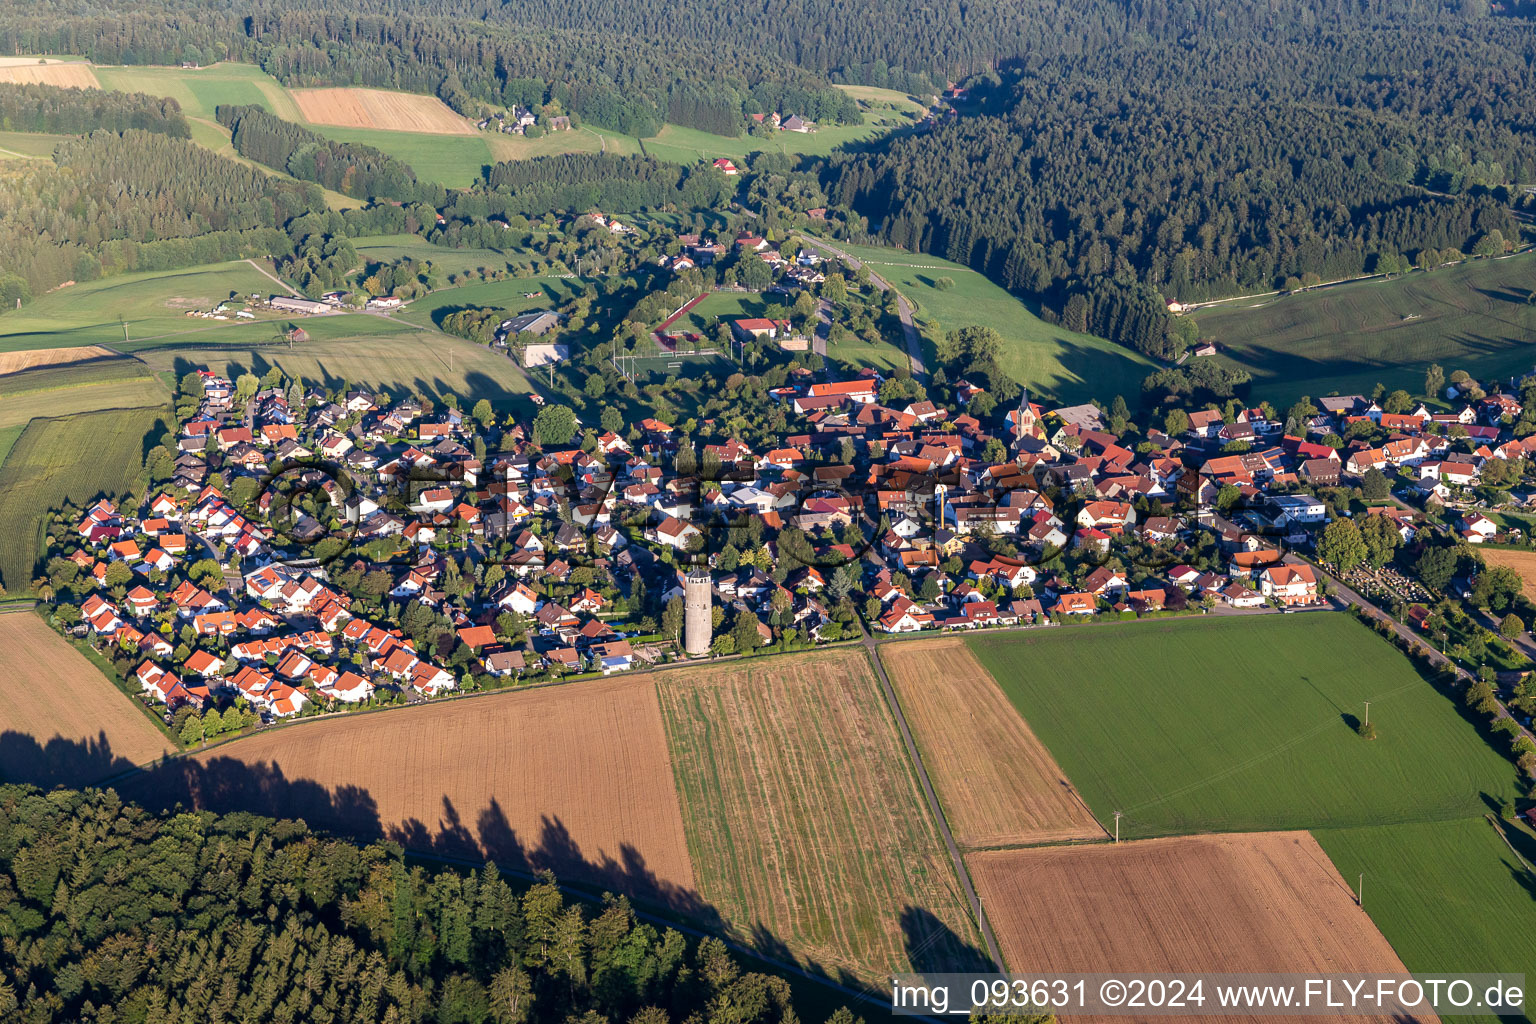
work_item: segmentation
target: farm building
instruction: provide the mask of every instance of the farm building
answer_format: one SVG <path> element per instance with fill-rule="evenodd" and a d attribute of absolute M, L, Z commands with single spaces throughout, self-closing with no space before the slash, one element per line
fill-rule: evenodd
<path fill-rule="evenodd" d="M 274 296 L 269 300 L 269 304 L 272 308 L 285 311 L 312 314 L 323 313 L 331 307 L 325 302 L 299 297 L 283 296 Z"/>

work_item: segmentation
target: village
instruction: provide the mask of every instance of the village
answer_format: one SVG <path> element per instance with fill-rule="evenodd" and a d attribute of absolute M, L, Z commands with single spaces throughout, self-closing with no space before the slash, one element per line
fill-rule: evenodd
<path fill-rule="evenodd" d="M 824 382 L 803 371 L 772 393 L 794 426 L 772 447 L 755 449 L 734 438 L 684 447 L 674 426 L 649 417 L 621 434 L 585 426 L 555 406 L 530 424 L 359 391 L 235 382 L 199 369 L 182 381 L 196 408 L 180 426 L 174 478 L 135 509 L 97 501 L 57 540 L 48 564 L 64 624 L 124 666 L 155 705 L 203 710 L 238 701 L 264 720 L 585 674 L 606 675 L 682 659 L 685 574 L 706 569 L 712 589 L 703 657 L 798 649 L 880 633 L 1060 626 L 1075 621 L 1171 614 L 1248 614 L 1327 607 L 1327 529 L 1353 513 L 1318 495 L 1377 477 L 1363 519 L 1382 519 L 1391 550 L 1427 528 L 1426 502 L 1453 540 L 1475 544 L 1505 533 L 1487 515 L 1445 509 L 1536 447 L 1508 436 L 1519 401 L 1499 393 L 1444 415 L 1419 407 L 1390 414 L 1364 395 L 1321 398 L 1299 437 L 1259 409 L 1192 412 L 1178 437 L 1150 428 L 1140 441 L 1115 435 L 1098 405 L 1046 408 L 1024 397 L 990 429 L 966 410 L 982 391 L 959 381 L 956 410 L 925 401 L 885 405 L 877 372 Z M 738 320 L 732 330 L 750 336 L 764 325 Z"/>

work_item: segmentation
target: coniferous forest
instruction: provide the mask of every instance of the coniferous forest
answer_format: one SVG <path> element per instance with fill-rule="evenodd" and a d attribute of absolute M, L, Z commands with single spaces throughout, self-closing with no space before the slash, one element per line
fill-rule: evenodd
<path fill-rule="evenodd" d="M 152 814 L 105 791 L 43 793 L 29 786 L 0 786 L 0 1019 L 25 1024 L 138 1021 L 216 1024 L 220 1022 L 514 1024 L 532 1021 L 782 1024 L 798 1021 L 785 980 L 745 970 L 717 939 L 695 940 L 638 919 L 623 897 L 592 906 L 567 899 L 549 877 L 531 885 L 512 885 L 491 866 L 473 870 L 409 866 L 393 844 L 359 846 L 315 836 L 300 822 L 208 813 Z M 832 1019 L 852 1024 L 853 1016 L 841 1010 Z"/>

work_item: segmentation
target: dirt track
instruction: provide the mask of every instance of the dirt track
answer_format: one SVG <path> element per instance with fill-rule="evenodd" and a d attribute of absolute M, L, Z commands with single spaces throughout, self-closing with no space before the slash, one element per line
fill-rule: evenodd
<path fill-rule="evenodd" d="M 1105 837 L 1103 831 L 1053 758 L 964 643 L 957 637 L 886 644 L 878 648 L 939 794 L 957 841 L 970 848 Z"/>
<path fill-rule="evenodd" d="M 1315 840 L 1306 831 L 1193 836 L 1122 843 L 975 853 L 967 859 L 1011 969 L 1047 972 L 1408 972 L 1363 910 Z M 1230 1017 L 1178 1018 L 1235 1021 L 1255 1018 Z M 1381 1019 L 1330 1017 L 1330 1021 Z"/>

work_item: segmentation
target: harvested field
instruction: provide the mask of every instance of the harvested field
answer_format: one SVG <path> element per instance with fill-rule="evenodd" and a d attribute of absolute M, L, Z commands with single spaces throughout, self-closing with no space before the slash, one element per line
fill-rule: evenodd
<path fill-rule="evenodd" d="M 1104 837 L 1104 832 L 1053 758 L 961 639 L 946 638 L 881 645 L 880 656 L 898 696 L 958 843 L 971 847 L 1029 844 Z"/>
<path fill-rule="evenodd" d="M 1009 967 L 1034 972 L 1246 972 L 1407 973 L 1402 963 L 1363 910 L 1315 840 L 1305 831 L 1194 836 L 1113 844 L 975 853 L 967 861 Z M 1225 1021 L 1262 1018 L 1221 1017 Z"/>
<path fill-rule="evenodd" d="M 1511 568 L 1522 578 L 1522 591 L 1528 599 L 1536 600 L 1536 551 L 1484 548 L 1480 550 L 1485 562 L 1491 565 Z"/>
<path fill-rule="evenodd" d="M 498 861 L 517 868 L 551 868 L 564 880 L 590 882 L 687 909 L 694 881 L 653 683 L 635 678 L 589 682 L 333 719 L 269 731 L 219 748 L 136 781 L 134 796 L 168 805 L 180 800 L 192 806 L 303 818 L 315 827 L 368 838 L 387 835 L 410 848 Z"/>
<path fill-rule="evenodd" d="M 176 749 L 139 708 L 80 653 L 32 612 L 0 613 L 0 662 L 6 669 L 0 676 L 0 779 L 42 785 L 80 785 L 99 781 Z"/>
<path fill-rule="evenodd" d="M 82 62 L 70 62 L 50 61 L 39 63 L 38 58 L 7 58 L 4 63 L 0 63 L 0 82 L 16 84 L 43 84 L 55 86 L 96 89 L 101 87 L 89 65 Z"/>
<path fill-rule="evenodd" d="M 343 87 L 296 90 L 292 94 L 304 118 L 311 123 L 344 127 L 455 135 L 476 135 L 473 125 L 432 96 L 372 89 Z"/>
<path fill-rule="evenodd" d="M 657 685 L 671 746 L 689 845 L 702 897 L 719 912 L 732 936 L 766 951 L 780 947 L 830 973 L 870 982 L 911 965 L 928 970 L 989 970 L 935 825 L 930 818 L 864 651 L 845 650 L 740 662 L 664 674 Z"/>
<path fill-rule="evenodd" d="M 40 367 L 71 363 L 92 359 L 111 357 L 115 354 L 102 346 L 82 346 L 78 347 L 39 349 L 8 352 L 0 352 L 0 376 Z"/>

